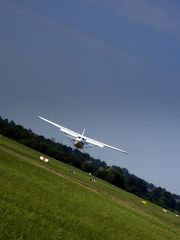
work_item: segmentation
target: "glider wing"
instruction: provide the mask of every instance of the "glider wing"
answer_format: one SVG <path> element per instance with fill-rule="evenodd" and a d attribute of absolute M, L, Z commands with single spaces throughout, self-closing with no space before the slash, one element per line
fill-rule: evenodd
<path fill-rule="evenodd" d="M 120 149 L 106 144 L 90 138 L 86 138 L 86 143 L 89 144 L 94 145 L 92 146 L 103 147 L 101 148 L 105 147 L 110 148 L 114 150 L 118 151 L 125 154 L 127 154 L 129 153 L 125 151 Z"/>
<path fill-rule="evenodd" d="M 55 126 L 59 128 L 59 130 L 69 137 L 73 139 L 76 139 L 80 134 L 77 133 L 71 130 L 60 125 L 55 123 L 40 116 L 38 116 L 39 118 Z"/>

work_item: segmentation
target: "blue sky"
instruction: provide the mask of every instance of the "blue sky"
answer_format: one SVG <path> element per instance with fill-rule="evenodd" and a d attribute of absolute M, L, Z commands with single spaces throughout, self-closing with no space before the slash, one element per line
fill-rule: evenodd
<path fill-rule="evenodd" d="M 116 152 L 105 149 L 91 149 L 87 151 L 93 156 L 100 158 L 108 163 L 128 168 L 131 172 L 144 179 L 175 193 L 180 194 L 180 162 L 179 158 L 180 114 L 179 108 L 180 98 L 179 66 L 180 58 L 180 1 L 153 1 L 138 0 L 134 1 L 102 0 L 53 1 L 45 0 L 0 0 L 0 75 L 1 83 L 0 106 L 1 111 L 0 115 L 32 129 L 36 133 L 55 138 L 63 143 L 70 144 L 59 131 L 36 118 L 37 114 L 77 131 L 81 131 L 85 126 L 87 136 L 121 148 L 128 151 L 129 155 L 125 157 Z"/>

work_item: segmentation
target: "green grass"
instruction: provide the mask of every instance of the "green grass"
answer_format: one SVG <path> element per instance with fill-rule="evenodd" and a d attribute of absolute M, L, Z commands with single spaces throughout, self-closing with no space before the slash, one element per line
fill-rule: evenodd
<path fill-rule="evenodd" d="M 146 205 L 142 204 L 141 199 L 134 195 L 130 194 L 107 183 L 99 179 L 94 183 L 90 182 L 88 174 L 76 169 L 76 175 L 69 172 L 71 167 L 51 158 L 49 164 L 40 161 L 39 157 L 41 154 L 14 141 L 0 136 L 0 214 L 1 218 L 0 227 L 0 240 L 27 239 L 49 240 L 52 239 L 70 239 L 74 240 L 79 239 L 97 240 L 101 239 L 140 240 L 176 240 L 180 239 L 180 218 L 176 217 L 172 212 L 163 213 L 162 208 L 151 203 Z"/>

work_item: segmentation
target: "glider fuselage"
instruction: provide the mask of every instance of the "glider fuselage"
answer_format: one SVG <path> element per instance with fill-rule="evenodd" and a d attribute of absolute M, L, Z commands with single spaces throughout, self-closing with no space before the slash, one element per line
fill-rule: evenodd
<path fill-rule="evenodd" d="M 74 146 L 79 149 L 83 149 L 84 147 L 84 142 L 82 141 L 77 140 L 74 142 Z"/>

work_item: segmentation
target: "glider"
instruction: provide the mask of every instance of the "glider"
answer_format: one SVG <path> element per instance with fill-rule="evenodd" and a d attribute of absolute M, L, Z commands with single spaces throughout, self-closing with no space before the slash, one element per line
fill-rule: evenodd
<path fill-rule="evenodd" d="M 101 148 L 106 147 L 120 152 L 126 154 L 128 154 L 129 153 L 125 151 L 120 149 L 106 144 L 96 140 L 89 138 L 84 135 L 85 130 L 85 128 L 81 134 L 73 131 L 69 129 L 51 121 L 40 116 L 37 117 L 59 128 L 59 130 L 65 134 L 66 136 L 72 140 L 75 147 L 79 149 L 83 149 L 85 146 L 86 145 L 90 146 L 101 147 Z"/>

